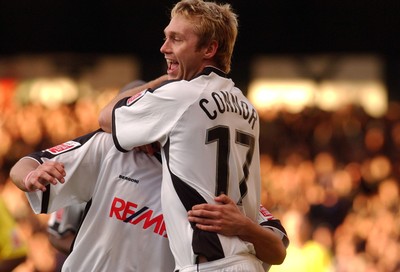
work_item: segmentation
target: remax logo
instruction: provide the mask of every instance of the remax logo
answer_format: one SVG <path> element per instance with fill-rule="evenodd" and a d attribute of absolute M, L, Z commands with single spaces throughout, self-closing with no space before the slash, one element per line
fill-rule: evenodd
<path fill-rule="evenodd" d="M 135 203 L 116 197 L 114 197 L 111 206 L 109 217 L 114 218 L 123 222 L 135 225 L 141 225 L 143 229 L 152 229 L 154 233 L 163 237 L 167 238 L 166 227 L 163 218 L 163 214 L 155 215 L 153 210 L 146 206 L 142 207 Z"/>

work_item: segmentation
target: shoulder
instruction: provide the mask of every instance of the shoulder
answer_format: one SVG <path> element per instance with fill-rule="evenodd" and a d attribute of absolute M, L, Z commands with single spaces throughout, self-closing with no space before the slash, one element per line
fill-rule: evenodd
<path fill-rule="evenodd" d="M 62 143 L 45 149 L 40 151 L 29 154 L 26 158 L 33 159 L 40 162 L 43 157 L 50 159 L 69 153 L 73 152 L 74 153 L 81 152 L 85 150 L 94 150 L 97 152 L 101 152 L 101 150 L 109 150 L 112 145 L 113 147 L 113 142 L 111 134 L 105 132 L 101 130 L 97 130 L 90 133 L 83 135 L 71 140 Z"/>
<path fill-rule="evenodd" d="M 189 81 L 183 80 L 167 80 L 169 81 L 165 81 L 164 83 L 157 87 L 153 89 L 149 89 L 146 91 L 153 93 L 161 92 L 166 90 L 171 91 L 186 87 L 188 82 Z"/>
<path fill-rule="evenodd" d="M 179 100 L 179 106 L 183 106 L 189 103 L 190 104 L 193 100 L 197 99 L 200 94 L 204 91 L 205 85 L 196 81 L 192 81 L 181 80 L 177 81 L 172 81 L 168 82 L 161 86 L 155 89 L 147 90 L 157 98 L 163 101 L 162 105 L 164 109 L 171 104 L 176 105 Z M 185 104 L 181 102 L 186 101 Z"/>

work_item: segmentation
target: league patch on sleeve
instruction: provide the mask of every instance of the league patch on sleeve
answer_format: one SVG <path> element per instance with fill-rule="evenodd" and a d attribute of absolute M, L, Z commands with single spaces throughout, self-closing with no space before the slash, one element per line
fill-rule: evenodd
<path fill-rule="evenodd" d="M 139 99 L 145 94 L 146 90 L 144 90 L 132 96 L 127 100 L 126 105 L 129 106 L 131 105 Z"/>
<path fill-rule="evenodd" d="M 79 142 L 71 141 L 69 141 L 64 143 L 50 148 L 45 150 L 54 155 L 60 154 L 81 145 Z"/>
<path fill-rule="evenodd" d="M 260 207 L 259 211 L 267 220 L 271 220 L 275 218 L 273 216 L 264 206 L 260 205 Z"/>

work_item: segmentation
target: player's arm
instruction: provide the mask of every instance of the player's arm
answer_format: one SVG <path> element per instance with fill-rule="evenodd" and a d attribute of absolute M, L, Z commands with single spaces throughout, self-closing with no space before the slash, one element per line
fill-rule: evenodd
<path fill-rule="evenodd" d="M 146 83 L 142 85 L 125 91 L 121 93 L 120 93 L 115 97 L 101 110 L 98 121 L 100 126 L 103 130 L 107 132 L 111 132 L 112 128 L 112 112 L 114 107 L 117 102 L 126 97 L 129 97 L 149 88 L 154 88 L 158 86 L 163 82 L 167 80 L 167 75 L 164 75 L 160 77 Z"/>
<path fill-rule="evenodd" d="M 10 170 L 10 177 L 13 183 L 20 189 L 27 192 L 38 190 L 45 191 L 46 189 L 45 185 L 51 184 L 55 185 L 59 182 L 63 183 L 65 175 L 64 165 L 62 163 L 54 161 L 46 161 L 42 164 L 34 160 L 27 157 L 24 157 L 17 162 Z"/>
<path fill-rule="evenodd" d="M 272 230 L 261 226 L 247 217 L 242 213 L 240 211 L 234 202 L 227 195 L 221 195 L 214 199 L 223 205 L 201 204 L 193 206 L 191 211 L 188 212 L 188 218 L 190 222 L 195 222 L 197 227 L 202 230 L 215 232 L 227 236 L 237 236 L 243 240 L 252 243 L 255 248 L 257 258 L 266 263 L 273 265 L 277 265 L 282 263 L 286 256 L 286 247 L 281 238 Z"/>

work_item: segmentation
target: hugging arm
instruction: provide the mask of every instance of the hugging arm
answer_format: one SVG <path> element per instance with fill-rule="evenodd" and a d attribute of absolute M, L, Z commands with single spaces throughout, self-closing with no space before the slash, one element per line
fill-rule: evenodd
<path fill-rule="evenodd" d="M 109 102 L 101 111 L 98 120 L 100 127 L 105 131 L 110 133 L 112 130 L 112 112 L 114 107 L 117 102 L 124 98 L 132 96 L 145 90 L 149 88 L 154 88 L 158 86 L 162 83 L 167 80 L 167 75 L 163 75 L 153 80 L 143 84 L 143 85 L 138 86 L 120 93 Z"/>
<path fill-rule="evenodd" d="M 257 258 L 264 262 L 272 265 L 281 264 L 284 260 L 286 256 L 286 247 L 282 240 L 272 229 L 264 227 L 253 221 L 242 213 L 240 211 L 234 202 L 227 195 L 221 195 L 215 198 L 215 200 L 220 203 L 215 205 L 211 204 L 201 204 L 193 206 L 191 211 L 188 212 L 188 218 L 190 222 L 195 222 L 197 227 L 202 230 L 215 232 L 227 236 L 237 236 L 243 240 L 252 243 L 255 248 Z"/>

